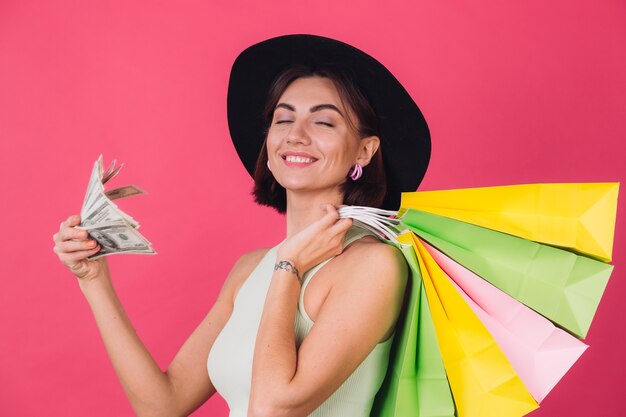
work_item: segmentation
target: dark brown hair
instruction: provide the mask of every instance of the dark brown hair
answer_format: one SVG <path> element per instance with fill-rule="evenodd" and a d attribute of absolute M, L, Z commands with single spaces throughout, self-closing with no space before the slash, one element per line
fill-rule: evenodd
<path fill-rule="evenodd" d="M 263 113 L 266 122 L 265 133 L 266 138 L 273 116 L 274 110 L 281 96 L 291 83 L 297 79 L 316 76 L 330 79 L 334 84 L 344 108 L 351 109 L 356 116 L 356 127 L 348 117 L 349 126 L 354 130 L 361 139 L 370 136 L 378 136 L 378 126 L 376 114 L 363 94 L 347 72 L 329 65 L 315 68 L 301 65 L 297 65 L 289 68 L 278 75 L 270 87 Z M 386 194 L 386 178 L 380 146 L 369 164 L 363 168 L 363 175 L 356 182 L 346 178 L 341 188 L 344 194 L 344 204 L 380 207 Z M 274 178 L 267 166 L 267 150 L 265 141 L 257 160 L 254 175 L 255 184 L 253 194 L 257 203 L 275 208 L 280 213 L 284 213 L 286 209 L 286 191 Z"/>

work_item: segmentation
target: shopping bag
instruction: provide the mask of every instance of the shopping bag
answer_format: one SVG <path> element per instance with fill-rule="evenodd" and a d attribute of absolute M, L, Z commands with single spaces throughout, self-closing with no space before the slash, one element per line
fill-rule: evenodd
<path fill-rule="evenodd" d="M 399 229 L 408 229 L 448 256 L 519 301 L 581 338 L 585 337 L 613 268 L 608 264 L 564 250 L 541 244 L 471 224 L 425 212 L 408 209 L 401 218 Z"/>
<path fill-rule="evenodd" d="M 461 285 L 456 285 L 440 268 L 451 270 L 445 260 L 432 255 L 422 246 L 417 266 L 423 277 L 420 307 L 428 305 L 445 369 L 459 417 L 481 415 L 502 417 L 523 415 L 538 406 L 531 396 L 540 402 L 586 347 L 580 342 L 572 342 L 572 336 L 548 323 L 542 316 L 583 338 L 588 329 L 613 267 L 596 259 L 610 260 L 616 206 L 617 184 L 577 184 L 585 203 L 575 207 L 585 207 L 584 214 L 571 214 L 565 206 L 562 214 L 558 212 L 559 189 L 540 183 L 542 191 L 532 197 L 532 187 L 527 188 L 523 205 L 518 201 L 519 193 L 498 193 L 497 198 L 488 196 L 496 187 L 491 187 L 482 195 L 466 195 L 467 200 L 448 201 L 447 211 L 438 214 L 420 198 L 410 203 L 432 213 L 426 213 L 413 207 L 404 207 L 400 213 L 368 207 L 348 206 L 339 210 L 341 216 L 352 218 L 355 223 L 372 231 L 391 243 L 409 245 L 419 254 L 419 236 L 476 279 L 480 286 L 488 286 L 500 294 L 487 296 L 461 279 L 456 272 L 449 272 Z M 534 363 L 535 373 L 530 372 L 531 365 L 519 367 L 519 377 L 511 363 L 506 367 L 507 356 L 518 363 L 523 355 L 509 347 L 514 339 L 527 339 L 527 346 L 513 346 L 526 351 L 527 363 Z M 406 194 L 409 195 L 431 195 L 436 202 L 460 190 Z M 496 214 L 502 207 L 517 207 L 517 213 Z M 508 294 L 515 306 L 503 301 L 502 293 Z M 598 242 L 599 250 L 589 243 L 581 244 L 584 239 Z M 523 390 L 522 378 L 527 381 L 532 393 Z M 477 323 L 484 323 L 488 327 L 476 332 Z M 553 234 L 575 238 L 555 240 Z M 462 284 L 470 294 L 464 297 Z M 489 204 L 476 203 L 491 198 Z M 403 363 L 413 363 L 406 355 Z M 408 263 L 412 258 L 403 250 Z M 524 226 L 526 219 L 535 225 Z M 604 186 L 604 194 L 595 191 Z M 509 338 L 500 337 L 508 330 Z M 488 218 L 492 223 L 476 219 Z M 499 223 L 509 224 L 508 230 Z M 546 207 L 554 209 L 552 215 Z M 572 249 L 560 249 L 549 245 Z M 400 410 L 390 406 L 388 410 Z"/>
<path fill-rule="evenodd" d="M 373 417 L 455 417 L 455 408 L 439 350 L 415 252 L 411 246 L 398 245 L 410 267 L 411 275 L 405 309 L 396 327 L 396 333 L 386 378 L 377 395 L 371 415 Z"/>
<path fill-rule="evenodd" d="M 466 302 L 494 338 L 536 401 L 541 402 L 550 391 L 578 359 L 586 349 L 587 345 L 561 329 L 555 327 L 551 322 L 438 251 L 425 242 L 424 247 L 455 285 Z"/>
<path fill-rule="evenodd" d="M 522 416 L 537 408 L 537 404 L 495 341 L 413 233 L 408 231 L 397 238 L 401 243 L 410 244 L 416 252 L 439 346 L 459 417 L 511 417 Z"/>
<path fill-rule="evenodd" d="M 533 184 L 403 193 L 399 216 L 409 209 L 420 210 L 507 233 L 526 239 L 570 249 L 599 259 L 605 262 L 611 261 L 619 183 L 563 183 L 561 184 Z"/>

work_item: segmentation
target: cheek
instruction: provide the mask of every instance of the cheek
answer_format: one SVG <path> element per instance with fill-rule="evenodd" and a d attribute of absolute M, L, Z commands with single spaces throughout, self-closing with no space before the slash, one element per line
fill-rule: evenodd
<path fill-rule="evenodd" d="M 266 147 L 269 155 L 275 152 L 278 146 L 279 142 L 276 138 L 276 135 L 274 134 L 270 131 L 267 136 L 266 139 Z"/>
<path fill-rule="evenodd" d="M 353 161 L 356 157 L 358 148 L 356 144 L 350 143 L 345 140 L 337 140 L 335 137 L 335 140 L 327 142 L 320 144 L 319 148 L 324 154 L 329 156 L 329 159 L 340 161 Z"/>

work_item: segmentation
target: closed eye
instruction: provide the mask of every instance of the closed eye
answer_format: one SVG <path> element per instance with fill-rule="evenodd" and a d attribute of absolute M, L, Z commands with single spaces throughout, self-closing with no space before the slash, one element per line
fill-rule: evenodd
<path fill-rule="evenodd" d="M 334 127 L 334 125 L 330 123 L 321 121 L 315 122 L 315 123 L 321 125 L 323 125 L 329 127 Z M 291 123 L 294 121 L 290 120 L 279 120 L 274 123 L 275 124 L 280 124 Z"/>

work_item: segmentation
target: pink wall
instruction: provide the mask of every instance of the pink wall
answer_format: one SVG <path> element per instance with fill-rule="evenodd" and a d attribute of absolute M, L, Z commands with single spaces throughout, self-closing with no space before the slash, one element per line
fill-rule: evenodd
<path fill-rule="evenodd" d="M 366 50 L 386 64 L 418 102 L 430 124 L 433 138 L 432 162 L 422 190 L 535 182 L 625 181 L 626 131 L 626 3 L 620 0 L 590 1 L 388 1 L 346 2 L 319 0 L 310 3 L 217 1 L 120 1 L 94 2 L 3 0 L 0 4 L 0 176 L 2 195 L 0 262 L 0 416 L 124 416 L 132 413 L 112 370 L 89 311 L 72 276 L 57 261 L 50 238 L 63 218 L 79 211 L 91 166 L 98 154 L 127 163 L 115 185 L 138 184 L 150 193 L 120 205 L 143 224 L 142 230 L 160 252 L 156 257 L 124 256 L 109 259 L 116 286 L 135 327 L 159 363 L 165 367 L 191 331 L 209 309 L 230 266 L 241 253 L 255 247 L 277 243 L 284 231 L 281 217 L 252 203 L 249 194 L 251 181 L 237 159 L 226 128 L 225 99 L 229 68 L 239 51 L 253 42 L 279 34 L 311 32 L 342 39 Z M 624 323 L 625 206 L 622 202 L 618 220 L 614 262 L 617 266 L 586 341 L 592 346 L 532 416 L 616 416 L 625 411 Z M 223 401 L 214 397 L 195 416 L 227 416 Z"/>

